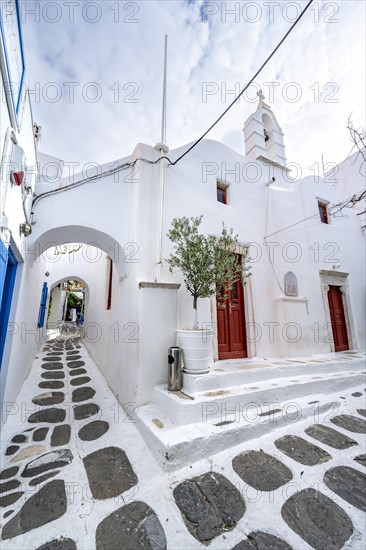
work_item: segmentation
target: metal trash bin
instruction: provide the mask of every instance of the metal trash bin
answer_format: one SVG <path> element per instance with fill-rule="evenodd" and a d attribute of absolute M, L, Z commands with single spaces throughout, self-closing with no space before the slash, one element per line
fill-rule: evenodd
<path fill-rule="evenodd" d="M 168 351 L 168 391 L 177 391 L 181 390 L 182 384 L 181 359 L 181 349 L 178 347 L 170 347 Z"/>

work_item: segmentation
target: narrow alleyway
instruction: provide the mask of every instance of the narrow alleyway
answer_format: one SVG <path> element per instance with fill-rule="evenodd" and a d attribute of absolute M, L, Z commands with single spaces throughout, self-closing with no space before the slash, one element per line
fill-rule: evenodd
<path fill-rule="evenodd" d="M 364 548 L 365 468 L 366 407 L 364 387 L 333 396 L 324 396 L 324 403 L 333 401 L 336 406 L 324 414 L 296 422 L 255 440 L 249 441 L 172 473 L 163 472 L 146 446 L 136 426 L 136 406 L 132 403 L 126 404 L 126 415 L 77 336 L 70 332 L 59 339 L 48 342 L 37 358 L 16 403 L 5 405 L 9 418 L 3 429 L 0 483 L 0 497 L 3 550 L 78 550 L 199 549 L 210 543 L 210 549 L 262 550 L 317 549 Z"/>

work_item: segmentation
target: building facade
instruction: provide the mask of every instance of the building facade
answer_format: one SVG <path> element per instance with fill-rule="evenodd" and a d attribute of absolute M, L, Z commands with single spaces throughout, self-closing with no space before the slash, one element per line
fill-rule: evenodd
<path fill-rule="evenodd" d="M 21 112 L 18 116 L 6 92 L 7 66 L 2 57 L 2 88 L 8 102 L 1 105 L 2 278 L 5 282 L 15 257 L 18 266 L 12 277 L 13 292 L 3 281 L 2 287 L 8 315 L 3 323 L 5 339 L 2 375 L 5 403 L 13 402 L 44 337 L 44 320 L 48 314 L 49 291 L 66 278 L 81 280 L 86 287 L 86 297 L 83 338 L 86 346 L 122 405 L 149 403 L 155 386 L 167 381 L 167 349 L 176 343 L 176 330 L 193 326 L 192 298 L 185 288 L 181 273 L 170 273 L 166 260 L 173 249 L 167 235 L 173 218 L 202 216 L 202 232 L 209 234 L 219 234 L 223 222 L 238 234 L 240 245 L 237 255 L 249 258 L 252 274 L 245 285 L 238 284 L 226 297 L 199 300 L 198 315 L 201 326 L 214 328 L 212 363 L 220 360 L 289 357 L 307 358 L 315 354 L 364 348 L 364 237 L 356 214 L 351 211 L 347 217 L 333 215 L 333 206 L 341 201 L 337 190 L 329 181 L 313 176 L 304 177 L 286 162 L 285 139 L 274 113 L 260 94 L 257 109 L 245 120 L 243 153 L 237 152 L 216 141 L 204 139 L 185 156 L 192 143 L 171 151 L 163 144 L 153 146 L 138 144 L 130 156 L 105 165 L 98 171 L 63 178 L 45 177 L 50 159 L 37 153 L 38 127 L 33 125 L 28 95 L 23 91 L 20 101 Z M 25 180 L 18 187 L 6 165 L 12 158 L 15 144 L 24 150 Z M 66 243 L 85 243 L 84 247 L 76 254 L 58 256 L 49 251 Z M 29 224 L 32 232 L 25 237 L 21 224 Z M 352 178 L 352 169 L 344 177 Z"/>

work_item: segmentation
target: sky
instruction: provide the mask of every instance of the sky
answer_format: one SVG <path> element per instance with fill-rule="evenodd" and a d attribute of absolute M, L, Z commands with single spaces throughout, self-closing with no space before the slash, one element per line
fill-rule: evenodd
<path fill-rule="evenodd" d="M 168 79 L 167 144 L 171 150 L 197 139 L 223 111 L 251 78 L 294 21 L 306 2 L 274 1 L 147 0 L 139 1 L 100 0 L 50 1 L 20 0 L 27 75 L 35 121 L 42 126 L 41 151 L 69 162 L 101 164 L 128 156 L 139 141 L 154 146 L 160 140 L 164 35 L 168 34 Z M 349 155 L 352 146 L 346 126 L 350 114 L 355 127 L 365 126 L 365 19 L 366 3 L 362 0 L 315 1 L 273 58 L 246 93 L 208 136 L 244 154 L 243 124 L 246 118 L 255 110 L 257 102 L 256 92 L 261 87 L 283 130 L 288 162 L 300 164 L 303 175 L 311 174 L 321 166 L 323 156 L 326 170 Z"/>

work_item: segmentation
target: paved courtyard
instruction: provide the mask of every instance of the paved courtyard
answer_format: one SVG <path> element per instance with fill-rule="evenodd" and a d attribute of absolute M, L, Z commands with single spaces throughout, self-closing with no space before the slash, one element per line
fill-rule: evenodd
<path fill-rule="evenodd" d="M 1 546 L 2 550 L 73 550 L 197 549 L 274 550 L 304 549 L 333 550 L 344 548 L 359 550 L 366 548 L 365 528 L 366 494 L 365 455 L 366 411 L 365 386 L 315 400 L 313 417 L 289 422 L 286 426 L 205 459 L 173 472 L 164 472 L 148 449 L 138 429 L 135 404 L 126 405 L 127 415 L 119 404 L 81 342 L 71 336 L 48 342 L 38 356 L 15 404 L 5 404 L 8 420 L 3 429 L 0 478 Z M 316 404 L 335 403 L 326 413 L 318 414 Z"/>

